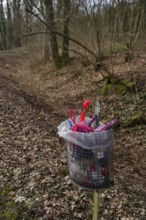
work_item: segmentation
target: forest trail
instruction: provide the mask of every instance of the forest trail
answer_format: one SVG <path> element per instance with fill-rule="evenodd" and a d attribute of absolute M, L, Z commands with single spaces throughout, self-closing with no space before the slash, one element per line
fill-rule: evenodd
<path fill-rule="evenodd" d="M 16 204 L 18 215 L 18 219 L 43 219 L 51 220 L 56 219 L 73 220 L 86 219 L 88 220 L 92 218 L 92 193 L 87 193 L 71 184 L 68 176 L 67 159 L 66 149 L 63 141 L 58 138 L 57 133 L 57 127 L 67 116 L 66 111 L 68 106 L 82 109 L 83 98 L 90 97 L 93 93 L 93 101 L 97 98 L 96 91 L 97 73 L 91 72 L 90 77 L 88 71 L 81 72 L 81 69 L 76 69 L 76 79 L 74 73 L 74 64 L 66 69 L 64 69 L 54 76 L 43 75 L 44 79 L 48 83 L 40 85 L 45 89 L 40 89 L 38 94 L 30 87 L 34 84 L 27 85 L 28 81 L 24 81 L 27 71 L 27 77 L 32 70 L 32 61 L 27 51 L 21 49 L 8 52 L 0 52 L 0 174 L 0 186 L 10 188 L 14 204 Z M 114 219 L 145 220 L 146 203 L 145 178 L 145 171 L 146 165 L 144 156 L 146 141 L 144 129 L 145 125 L 138 125 L 135 130 L 122 129 L 115 132 L 115 173 L 116 183 L 114 188 L 101 192 L 100 198 L 101 202 L 100 213 L 101 219 Z M 112 109 L 113 97 L 109 102 L 106 97 L 103 101 L 103 112 L 106 111 L 106 103 L 108 102 L 111 113 Z M 87 79 L 82 84 L 83 76 Z M 39 77 L 34 83 L 41 81 Z M 24 75 L 19 76 L 20 72 Z M 3 211 L 1 207 L 0 213 Z M 121 104 L 118 105 L 123 108 Z"/>

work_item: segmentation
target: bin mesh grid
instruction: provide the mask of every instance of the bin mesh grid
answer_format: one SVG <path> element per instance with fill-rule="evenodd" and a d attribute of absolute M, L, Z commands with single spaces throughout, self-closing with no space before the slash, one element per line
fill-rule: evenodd
<path fill-rule="evenodd" d="M 67 142 L 68 161 L 70 178 L 71 178 L 72 182 L 84 189 L 91 190 L 95 190 L 109 187 L 113 185 L 113 173 L 112 148 L 107 148 L 89 149 L 85 149 L 79 146 L 73 144 L 69 142 Z"/>

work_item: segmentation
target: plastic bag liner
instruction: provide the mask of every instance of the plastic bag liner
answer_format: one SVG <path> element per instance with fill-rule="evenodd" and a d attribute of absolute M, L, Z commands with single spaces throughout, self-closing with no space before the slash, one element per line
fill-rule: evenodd
<path fill-rule="evenodd" d="M 113 130 L 111 129 L 106 131 L 98 132 L 83 133 L 81 132 L 74 132 L 69 129 L 69 124 L 67 119 L 66 121 L 62 122 L 58 127 L 58 135 L 67 141 L 84 148 L 85 149 L 91 149 L 105 147 L 109 147 L 112 145 L 113 141 Z"/>
<path fill-rule="evenodd" d="M 66 141 L 67 145 L 68 162 L 69 168 L 69 172 L 71 180 L 77 185 L 84 189 L 91 190 L 97 190 L 101 188 L 106 188 L 112 186 L 114 182 L 113 171 L 113 159 L 112 155 L 113 139 L 113 131 L 114 130 L 110 129 L 106 131 L 85 133 L 70 131 L 68 120 L 62 122 L 58 127 L 58 132 L 59 136 L 63 138 Z M 86 118 L 86 122 L 91 119 Z"/>

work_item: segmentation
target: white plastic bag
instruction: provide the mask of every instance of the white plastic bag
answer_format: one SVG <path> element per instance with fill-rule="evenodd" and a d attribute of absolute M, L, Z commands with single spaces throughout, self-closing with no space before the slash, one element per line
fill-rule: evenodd
<path fill-rule="evenodd" d="M 69 124 L 68 120 L 65 121 L 61 123 L 58 127 L 58 135 L 68 142 L 69 142 L 84 148 L 87 149 L 105 148 L 111 148 L 113 143 L 113 130 L 111 129 L 105 131 L 99 132 L 92 132 L 86 133 L 71 131 L 69 128 Z M 86 121 L 91 120 L 90 118 L 86 118 Z"/>

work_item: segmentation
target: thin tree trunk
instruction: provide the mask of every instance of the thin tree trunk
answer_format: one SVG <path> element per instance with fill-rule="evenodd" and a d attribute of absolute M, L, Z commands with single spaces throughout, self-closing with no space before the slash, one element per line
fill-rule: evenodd
<path fill-rule="evenodd" d="M 47 33 L 44 35 L 44 43 L 43 47 L 44 45 L 43 52 L 44 60 L 46 63 L 49 59 L 50 60 L 51 55 L 50 52 L 50 35 Z M 47 7 L 46 6 L 44 11 L 43 5 L 41 0 L 41 4 L 42 12 L 43 16 L 47 18 L 46 21 L 47 24 L 48 20 L 47 20 L 49 16 L 49 11 Z M 48 28 L 45 24 L 44 26 L 45 32 L 50 32 L 49 31 Z"/>
<path fill-rule="evenodd" d="M 136 43 L 138 38 L 141 25 L 143 13 L 144 12 L 143 9 L 142 4 L 139 2 L 137 2 L 136 9 L 134 3 L 133 4 L 132 6 L 131 4 L 131 12 L 130 29 L 130 38 L 128 43 L 127 44 L 128 52 L 127 52 L 125 57 L 125 61 L 131 61 L 133 59 L 135 43 Z"/>
<path fill-rule="evenodd" d="M 6 22 L 4 12 L 3 4 L 3 0 L 0 0 L 0 33 L 1 37 L 0 35 L 1 43 L 1 50 L 7 49 L 7 37 L 6 26 Z"/>
<path fill-rule="evenodd" d="M 63 3 L 63 17 L 64 21 L 63 26 L 63 33 L 64 35 L 62 43 L 62 60 L 63 64 L 65 64 L 69 62 L 69 40 L 68 38 L 69 34 L 69 30 L 70 14 L 70 0 L 64 0 Z"/>
<path fill-rule="evenodd" d="M 7 1 L 7 43 L 8 49 L 12 48 L 13 46 L 13 40 L 12 25 L 12 17 L 10 5 L 10 1 L 8 0 Z"/>
<path fill-rule="evenodd" d="M 20 6 L 21 0 L 13 0 L 13 30 L 14 40 L 14 44 L 16 47 L 20 47 L 21 45 L 21 13 L 20 9 L 21 10 Z"/>
<path fill-rule="evenodd" d="M 54 34 L 55 28 L 54 17 L 54 13 L 52 0 L 45 0 L 44 3 L 45 3 L 45 7 L 47 12 L 47 23 L 50 28 L 51 32 L 50 30 L 50 43 L 51 51 L 52 59 L 56 68 L 60 67 L 59 66 L 59 53 L 58 48 L 57 37 L 55 33 Z"/>

